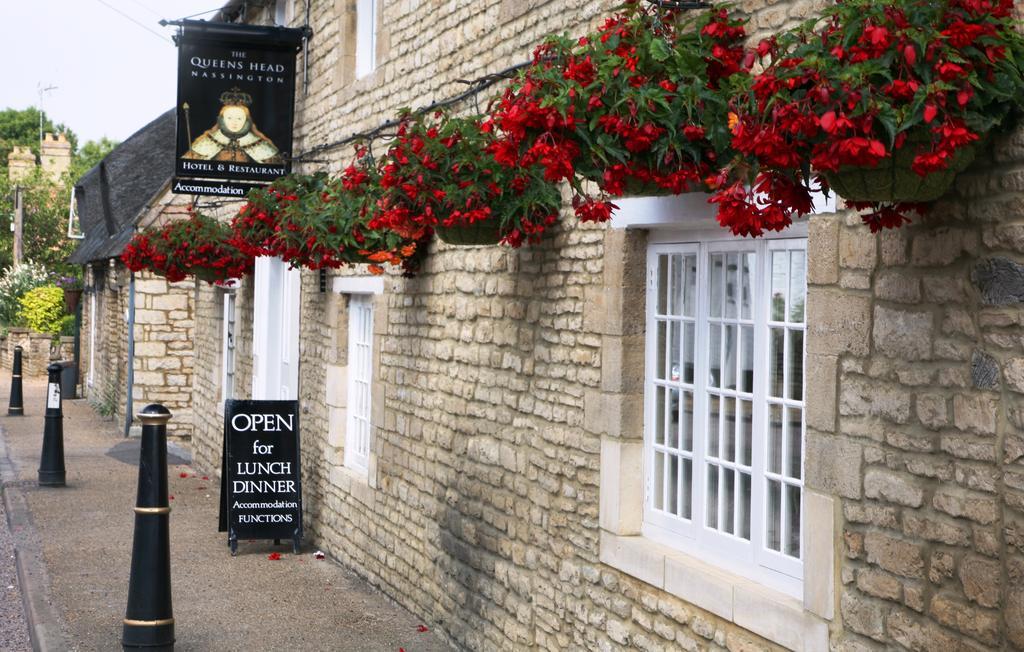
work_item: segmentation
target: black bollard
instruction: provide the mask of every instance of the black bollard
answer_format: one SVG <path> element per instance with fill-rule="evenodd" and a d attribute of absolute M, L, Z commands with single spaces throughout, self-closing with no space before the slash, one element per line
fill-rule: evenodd
<path fill-rule="evenodd" d="M 126 614 L 123 623 L 123 647 L 127 649 L 144 648 L 148 650 L 171 651 L 175 640 L 171 590 L 169 535 L 169 516 L 166 435 L 166 425 L 172 415 L 163 405 L 150 404 L 139 415 L 142 425 L 139 476 L 132 557 Z"/>
<path fill-rule="evenodd" d="M 8 415 L 11 416 L 24 416 L 23 401 L 22 376 L 22 346 L 15 346 L 12 368 L 12 379 Z"/>
<path fill-rule="evenodd" d="M 51 363 L 47 368 L 49 377 L 48 383 L 44 424 L 43 443 L 37 483 L 41 486 L 52 486 L 56 487 L 65 485 L 65 472 L 62 424 L 63 419 L 61 397 L 61 375 L 63 367 L 58 363 Z"/>

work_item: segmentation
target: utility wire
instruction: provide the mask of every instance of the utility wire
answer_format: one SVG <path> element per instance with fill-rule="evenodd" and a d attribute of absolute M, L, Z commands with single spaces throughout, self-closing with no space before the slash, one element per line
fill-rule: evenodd
<path fill-rule="evenodd" d="M 143 3 L 138 0 L 128 0 L 133 4 L 143 9 L 149 13 L 158 17 L 158 18 L 162 18 L 161 14 L 147 5 Z"/>
<path fill-rule="evenodd" d="M 214 13 L 219 11 L 224 7 L 219 7 L 217 8 L 200 12 L 180 18 L 179 20 L 185 20 L 199 16 L 207 14 Z"/>
<path fill-rule="evenodd" d="M 120 15 L 131 22 L 164 41 L 171 42 L 166 36 L 156 31 L 114 6 L 103 0 L 95 0 L 109 9 Z"/>

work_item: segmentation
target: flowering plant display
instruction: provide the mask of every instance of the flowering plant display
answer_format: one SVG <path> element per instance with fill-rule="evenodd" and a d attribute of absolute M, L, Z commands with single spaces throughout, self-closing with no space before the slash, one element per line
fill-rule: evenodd
<path fill-rule="evenodd" d="M 562 198 L 557 187 L 545 180 L 540 165 L 501 166 L 493 156 L 495 137 L 479 116 L 457 117 L 439 111 L 429 116 L 404 112 L 394 140 L 381 164 L 379 212 L 370 224 L 370 229 L 383 228 L 393 230 L 415 240 L 429 235 L 432 228 L 441 239 L 452 244 L 495 244 L 502 241 L 516 248 L 525 242 L 536 243 L 546 229 L 556 222 Z"/>
<path fill-rule="evenodd" d="M 739 155 L 719 172 L 713 201 L 719 205 L 719 222 L 737 234 L 752 235 L 789 226 L 791 215 L 811 212 L 811 190 L 834 190 L 856 208 L 869 209 L 862 218 L 874 231 L 908 222 L 908 213 L 941 196 L 974 156 L 974 144 L 1020 106 L 1024 83 L 1019 63 L 1024 61 L 1024 41 L 1013 25 L 1011 0 L 838 0 L 818 18 L 757 45 L 764 70 L 752 78 L 749 94 L 733 101 L 732 144 Z"/>
<path fill-rule="evenodd" d="M 210 283 L 245 276 L 253 271 L 253 259 L 230 243 L 231 231 L 229 225 L 190 209 L 189 219 L 172 221 L 161 227 L 150 227 L 135 235 L 121 255 L 121 259 L 132 272 L 147 269 L 165 277 L 172 282 L 180 281 L 190 274 Z"/>
<path fill-rule="evenodd" d="M 295 267 L 302 266 L 312 269 L 337 268 L 348 264 L 371 263 L 373 271 L 382 271 L 377 263 L 404 265 L 417 250 L 419 244 L 392 230 L 368 227 L 377 210 L 376 205 L 381 191 L 377 169 L 361 154 L 339 177 L 331 177 L 323 172 L 311 175 L 294 174 L 277 179 L 269 186 L 251 191 L 246 203 L 232 221 L 233 240 L 240 249 L 253 256 L 279 256 Z"/>
<path fill-rule="evenodd" d="M 679 17 L 673 12 L 635 0 L 628 1 L 620 13 L 607 19 L 597 31 L 578 40 L 563 36 L 549 37 L 535 52 L 531 63 L 495 102 L 491 116 L 500 136 L 493 149 L 497 160 L 507 166 L 541 165 L 549 182 L 568 181 L 573 191 L 573 205 L 581 221 L 608 220 L 613 206 L 608 198 L 631 194 L 676 194 L 704 188 L 704 179 L 729 155 L 728 100 L 753 58 L 744 55 L 745 24 L 722 10 L 703 12 L 696 20 Z M 584 190 L 581 180 L 595 181 L 602 192 L 595 195 Z"/>

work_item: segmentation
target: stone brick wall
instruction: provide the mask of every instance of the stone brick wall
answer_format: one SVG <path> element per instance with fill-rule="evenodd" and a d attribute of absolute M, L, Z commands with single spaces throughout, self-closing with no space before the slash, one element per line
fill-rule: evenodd
<path fill-rule="evenodd" d="M 637 440 L 642 432 L 642 358 L 635 355 L 644 330 L 636 306 L 636 276 L 643 273 L 644 236 L 567 221 L 564 230 L 540 247 L 518 251 L 433 245 L 424 272 L 410 280 L 390 274 L 375 305 L 372 460 L 368 477 L 342 467 L 344 441 L 333 418 L 343 388 L 335 376 L 347 363 L 347 297 L 319 292 L 316 274 L 303 274 L 300 357 L 304 497 L 309 535 L 323 548 L 465 649 L 770 650 L 776 645 L 727 620 L 601 563 L 600 480 L 602 443 L 612 435 Z M 1024 224 L 1016 195 L 1019 136 L 998 144 L 994 160 L 978 164 L 960 183 L 961 197 L 944 202 L 926 223 L 874 237 L 847 213 L 817 216 L 810 221 L 806 463 L 808 488 L 837 500 L 835 533 L 815 533 L 816 541 L 837 546 L 834 619 L 829 629 L 833 650 L 1024 648 L 1020 626 L 1024 619 L 1024 523 L 1023 354 L 1020 341 Z M 378 72 L 353 82 L 347 67 L 348 3 L 313 2 L 309 93 L 299 90 L 296 152 L 378 125 L 402 105 L 420 105 L 462 90 L 454 79 L 474 77 L 525 60 L 545 32 L 583 33 L 613 2 L 486 0 L 448 3 L 439 15 L 437 3 L 384 3 Z M 219 417 L 221 302 L 219 291 L 202 287 L 196 300 L 195 447 L 197 465 L 218 468 L 222 433 Z M 761 36 L 808 15 L 821 1 L 740 2 Z M 252 283 L 239 289 L 236 396 L 246 397 L 251 379 Z M 332 149 L 329 163 L 306 166 L 341 168 L 350 152 Z"/>
<path fill-rule="evenodd" d="M 107 267 L 97 262 L 86 269 L 85 284 L 88 289 L 81 298 L 82 310 L 81 343 L 83 394 L 101 414 L 112 417 L 119 424 L 124 423 L 124 413 L 126 404 L 127 340 L 127 326 L 124 316 L 128 305 L 127 274 L 123 267 Z M 89 334 L 94 320 L 96 324 L 95 349 L 92 353 L 93 383 L 89 384 L 90 354 L 91 344 Z M 96 309 L 93 315 L 91 296 L 96 297 Z"/>
<path fill-rule="evenodd" d="M 1020 336 L 1024 293 L 1024 185 L 1011 169 L 1024 157 L 1024 131 L 996 141 L 993 154 L 958 179 L 958 192 L 937 205 L 931 215 L 908 227 L 871 238 L 850 214 L 812 220 L 808 344 L 808 483 L 842 497 L 841 609 L 847 649 L 881 649 L 898 645 L 912 649 L 1024 648 L 1024 448 L 1022 406 L 1024 350 Z"/>
<path fill-rule="evenodd" d="M 43 377 L 47 376 L 47 368 L 56 352 L 52 345 L 53 340 L 51 334 L 33 332 L 25 328 L 11 328 L 6 337 L 0 339 L 0 369 L 11 370 L 13 364 L 14 348 L 18 346 L 22 347 L 22 374 L 26 377 L 32 376 Z"/>
<path fill-rule="evenodd" d="M 191 408 L 194 324 L 193 280 L 173 284 L 147 272 L 136 276 L 135 352 L 133 386 L 133 405 L 135 413 L 149 403 L 158 402 L 169 408 L 174 416 L 167 431 L 172 437 L 189 438 L 192 431 L 192 413 Z M 90 292 L 85 292 L 82 297 L 81 374 L 84 395 L 101 413 L 113 417 L 116 423 L 124 424 L 127 403 L 128 328 L 126 318 L 129 302 L 130 273 L 121 265 L 104 268 L 97 264 L 88 273 L 87 283 L 96 297 L 96 315 L 92 314 Z M 90 331 L 93 318 L 97 323 L 92 386 L 88 381 L 90 358 Z"/>
<path fill-rule="evenodd" d="M 168 434 L 182 438 L 191 438 L 193 425 L 192 396 L 193 392 L 194 320 L 195 281 L 191 278 L 177 283 L 170 283 L 165 279 L 148 272 L 136 274 L 135 287 L 136 294 L 133 395 L 136 413 L 149 403 L 159 403 L 171 410 L 173 417 L 168 426 Z"/>

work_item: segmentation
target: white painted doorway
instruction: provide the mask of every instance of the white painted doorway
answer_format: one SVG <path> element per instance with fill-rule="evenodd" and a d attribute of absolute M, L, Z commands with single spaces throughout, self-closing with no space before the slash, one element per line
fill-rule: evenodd
<path fill-rule="evenodd" d="M 259 400 L 297 400 L 298 383 L 299 349 L 298 343 L 300 306 L 301 278 L 300 269 L 289 269 L 287 264 L 281 258 L 259 257 L 255 259 L 253 339 L 253 371 L 252 398 Z"/>

